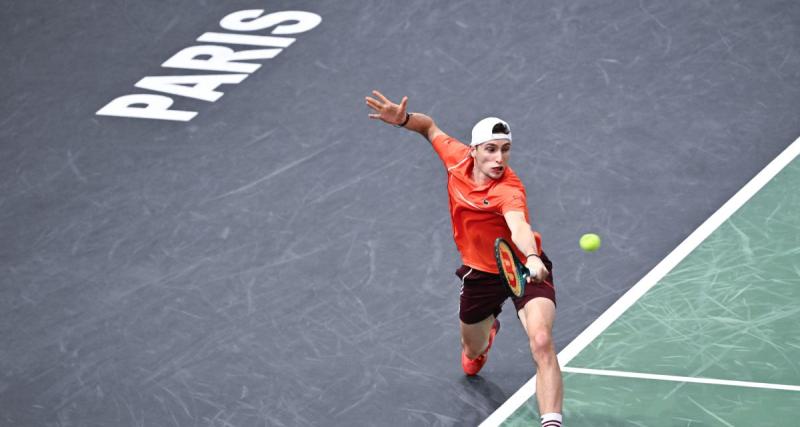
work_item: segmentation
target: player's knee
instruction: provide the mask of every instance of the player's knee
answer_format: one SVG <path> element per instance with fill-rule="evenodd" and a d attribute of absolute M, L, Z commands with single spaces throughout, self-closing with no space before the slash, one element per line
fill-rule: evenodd
<path fill-rule="evenodd" d="M 554 357 L 554 350 L 552 342 L 551 332 L 544 328 L 543 328 L 532 331 L 529 335 L 530 345 L 532 353 L 537 363 L 549 363 Z"/>

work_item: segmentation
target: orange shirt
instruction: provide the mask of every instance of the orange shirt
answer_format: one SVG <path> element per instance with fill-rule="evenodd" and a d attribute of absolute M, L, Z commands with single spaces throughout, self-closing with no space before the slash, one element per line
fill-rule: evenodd
<path fill-rule="evenodd" d="M 472 179 L 474 160 L 469 154 L 470 147 L 447 135 L 439 135 L 431 142 L 448 172 L 448 190 L 451 219 L 454 239 L 464 264 L 479 270 L 497 274 L 498 270 L 494 254 L 494 243 L 497 237 L 502 237 L 509 242 L 521 260 L 525 257 L 512 242 L 511 233 L 503 215 L 510 211 L 520 211 L 524 213 L 526 222 L 530 223 L 524 186 L 515 173 L 508 166 L 501 178 L 482 185 L 477 185 Z"/>

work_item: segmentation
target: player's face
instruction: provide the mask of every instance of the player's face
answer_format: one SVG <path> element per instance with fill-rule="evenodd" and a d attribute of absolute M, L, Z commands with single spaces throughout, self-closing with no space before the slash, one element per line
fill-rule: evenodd
<path fill-rule="evenodd" d="M 486 177 L 493 179 L 497 179 L 501 178 L 507 166 L 508 160 L 510 156 L 511 142 L 506 140 L 493 140 L 479 145 L 472 150 L 472 155 L 475 160 L 475 166 L 477 173 Z"/>

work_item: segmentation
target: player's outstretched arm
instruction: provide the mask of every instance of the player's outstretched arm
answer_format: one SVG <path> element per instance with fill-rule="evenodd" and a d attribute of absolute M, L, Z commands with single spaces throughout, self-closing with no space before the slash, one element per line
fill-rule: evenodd
<path fill-rule="evenodd" d="M 421 113 L 408 113 L 407 108 L 408 97 L 404 97 L 399 104 L 393 103 L 377 90 L 373 90 L 374 98 L 369 96 L 365 97 L 366 103 L 374 112 L 369 114 L 369 118 L 380 120 L 388 124 L 397 126 L 401 126 L 409 130 L 419 133 L 424 137 L 431 141 L 438 135 L 443 133 L 431 118 Z"/>
<path fill-rule="evenodd" d="M 510 211 L 503 214 L 511 233 L 512 240 L 519 250 L 525 254 L 527 259 L 522 260 L 533 276 L 529 278 L 529 281 L 539 282 L 547 276 L 548 272 L 540 258 L 538 257 L 539 251 L 534 234 L 526 220 L 523 212 L 519 211 Z"/>

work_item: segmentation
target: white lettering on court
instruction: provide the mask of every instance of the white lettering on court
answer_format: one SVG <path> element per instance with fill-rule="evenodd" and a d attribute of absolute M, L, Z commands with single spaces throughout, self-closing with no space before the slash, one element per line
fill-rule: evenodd
<path fill-rule="evenodd" d="M 206 71 L 214 74 L 189 75 L 147 76 L 135 83 L 136 88 L 159 93 L 141 93 L 124 95 L 114 99 L 97 111 L 97 115 L 187 122 L 196 116 L 197 112 L 170 109 L 177 97 L 189 98 L 210 102 L 216 102 L 224 93 L 218 89 L 223 85 L 239 84 L 263 65 L 257 61 L 272 59 L 295 42 L 295 38 L 282 36 L 298 34 L 311 30 L 320 24 L 322 19 L 319 15 L 304 11 L 280 11 L 264 15 L 264 10 L 253 9 L 234 12 L 221 19 L 220 25 L 224 30 L 244 32 L 260 31 L 274 26 L 269 35 L 259 35 L 219 32 L 206 32 L 196 39 L 201 45 L 190 46 L 179 51 L 161 65 L 165 68 Z M 238 50 L 227 46 L 221 44 L 237 46 Z"/>

